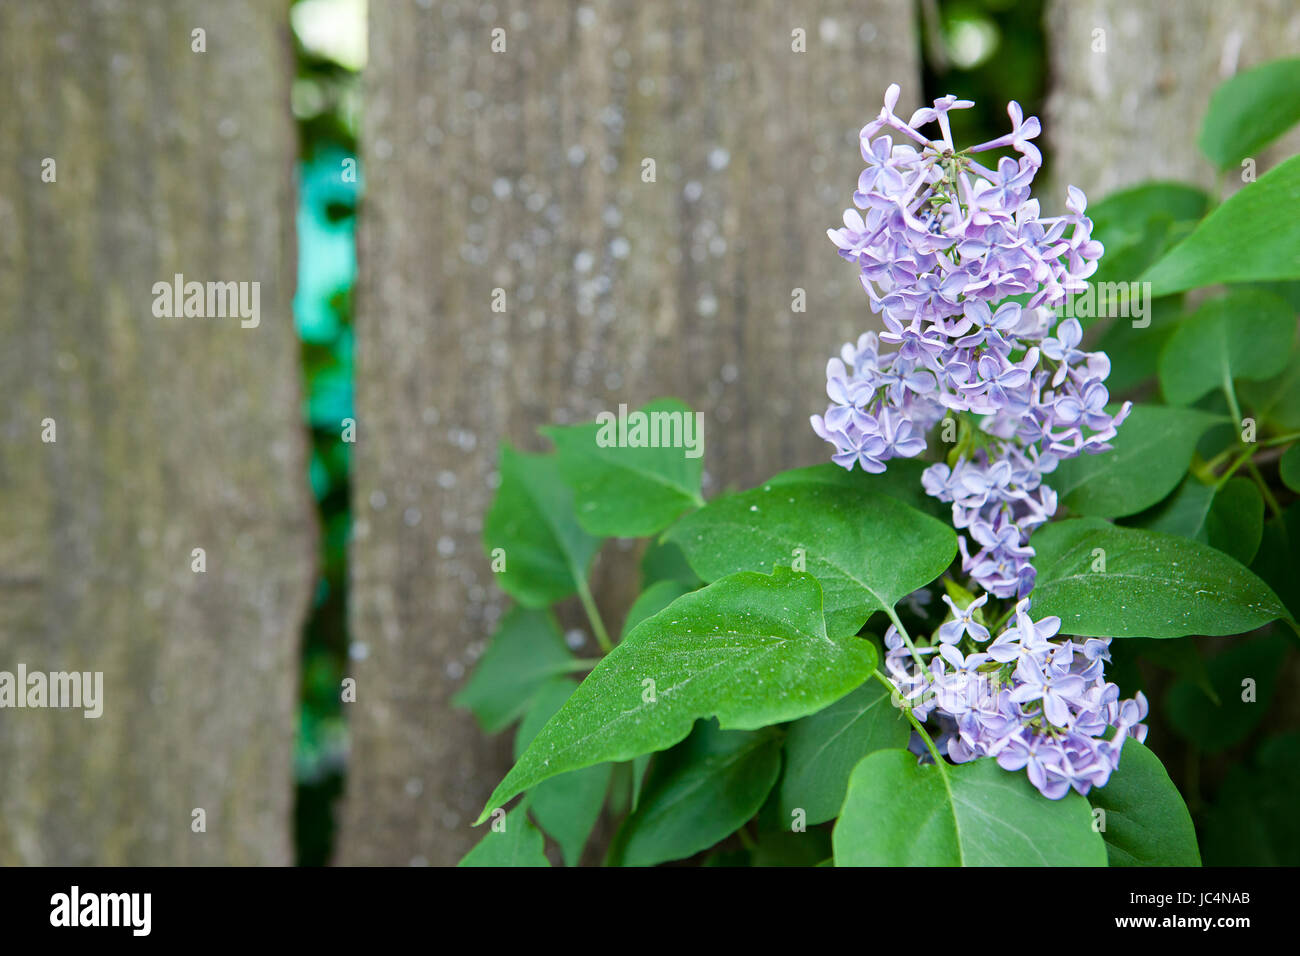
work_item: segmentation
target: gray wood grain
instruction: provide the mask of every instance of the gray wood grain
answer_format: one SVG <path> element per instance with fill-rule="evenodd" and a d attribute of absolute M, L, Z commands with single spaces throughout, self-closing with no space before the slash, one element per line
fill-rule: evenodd
<path fill-rule="evenodd" d="M 589 419 L 598 411 L 674 393 L 705 412 L 707 490 L 755 482 L 776 471 L 826 459 L 807 417 L 823 409 L 825 360 L 871 321 L 854 269 L 838 258 L 824 231 L 838 225 L 861 168 L 856 136 L 891 81 L 902 83 L 909 110 L 919 97 L 911 4 L 898 0 L 824 2 L 547 2 L 494 4 L 486 16 L 469 4 L 398 2 L 371 5 L 363 146 L 367 192 L 361 213 L 352 613 L 359 701 L 350 708 L 352 747 L 340 859 L 348 863 L 453 863 L 482 835 L 468 826 L 506 766 L 508 738 L 485 742 L 470 718 L 448 706 L 504 607 L 478 543 L 501 440 L 539 450 L 538 424 Z M 631 554 L 611 545 L 602 557 L 599 592 L 611 627 L 616 627 L 629 596 Z M 794 29 L 805 30 L 807 53 L 791 52 Z M 794 289 L 806 290 L 807 312 L 791 311 Z M 490 50 L 495 27 L 505 29 L 506 52 Z M 496 288 L 506 290 L 507 311 L 490 310 Z M 646 158 L 655 160 L 656 182 L 641 180 Z"/>
<path fill-rule="evenodd" d="M 293 63 L 283 3 L 183 1 L 164 4 L 0 1 L 0 338 L 0 669 L 103 671 L 103 716 L 63 710 L 0 710 L 0 864 L 284 864 L 291 861 L 293 759 L 300 631 L 313 584 L 313 528 L 290 301 L 294 284 L 293 171 L 296 149 L 287 94 Z M 152 286 L 178 273 L 190 280 L 260 282 L 260 326 L 242 329 L 238 318 L 156 318 Z M 206 53 L 191 52 L 192 29 L 206 29 Z M 205 549 L 206 573 L 191 570 L 194 548 Z M 206 833 L 192 832 L 192 810 L 206 812 Z M 40 179 L 46 157 L 56 160 L 56 182 Z M 41 441 L 45 418 L 56 421 L 56 442 Z"/>
<path fill-rule="evenodd" d="M 1300 55 L 1300 7 L 1291 0 L 1181 0 L 1177 3 L 1142 0 L 1050 0 L 1047 15 L 1053 82 L 1044 124 L 1062 196 L 1066 183 L 1078 185 L 1093 199 L 1147 179 L 1174 179 L 1213 187 L 1215 172 L 1195 144 L 1211 93 L 1226 77 L 1273 58 Z M 1300 135 L 1293 134 L 1255 159 L 1257 176 L 1300 148 Z M 1230 171 L 1224 183 L 1225 196 L 1241 186 L 1240 170 Z M 1104 39 L 1105 52 L 1094 50 L 1098 34 Z"/>

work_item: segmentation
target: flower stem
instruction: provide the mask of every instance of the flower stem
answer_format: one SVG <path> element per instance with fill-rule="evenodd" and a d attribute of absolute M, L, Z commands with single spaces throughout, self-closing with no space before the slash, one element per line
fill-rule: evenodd
<path fill-rule="evenodd" d="M 937 766 L 944 772 L 945 766 L 934 742 L 924 727 L 913 714 L 910 706 L 900 696 L 901 708 L 906 717 L 916 731 L 922 738 Z M 898 688 L 891 680 L 877 669 L 873 671 L 871 676 L 880 682 L 891 694 L 898 693 Z"/>
<path fill-rule="evenodd" d="M 1262 474 L 1252 459 L 1248 457 L 1245 464 L 1258 485 L 1265 501 L 1276 518 L 1282 518 L 1282 510 L 1276 498 L 1264 479 Z"/>
<path fill-rule="evenodd" d="M 1229 370 L 1225 367 L 1223 373 L 1223 381 L 1222 386 L 1236 429 L 1242 428 L 1242 415 Z"/>
<path fill-rule="evenodd" d="M 609 653 L 613 646 L 599 613 L 587 582 L 584 577 L 578 580 L 578 594 L 599 645 L 604 653 Z"/>
<path fill-rule="evenodd" d="M 910 637 L 906 629 L 902 623 L 893 607 L 889 607 L 884 610 L 891 621 L 911 653 L 912 658 L 921 672 L 925 671 L 925 665 Z"/>
<path fill-rule="evenodd" d="M 1218 478 L 1214 481 L 1214 488 L 1216 492 L 1225 484 L 1242 465 L 1248 463 L 1253 453 L 1253 449 L 1247 447 Z"/>
<path fill-rule="evenodd" d="M 996 632 L 1007 622 L 1015 611 L 1016 606 L 1013 602 L 999 617 L 996 622 L 988 628 L 991 635 L 996 636 Z"/>
<path fill-rule="evenodd" d="M 1215 480 L 1215 470 L 1222 464 L 1230 458 L 1236 446 L 1230 445 L 1206 461 L 1192 469 L 1205 484 L 1212 484 Z"/>
<path fill-rule="evenodd" d="M 915 717 L 910 708 L 904 712 L 914 729 L 921 737 L 940 772 L 946 774 L 945 764 L 934 742 L 924 727 Z"/>

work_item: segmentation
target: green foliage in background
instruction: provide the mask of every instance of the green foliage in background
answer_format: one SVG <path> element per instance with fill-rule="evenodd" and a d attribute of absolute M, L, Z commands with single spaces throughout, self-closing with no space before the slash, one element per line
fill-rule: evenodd
<path fill-rule="evenodd" d="M 309 481 L 317 502 L 322 537 L 317 591 L 304 636 L 302 656 L 302 697 L 295 753 L 297 782 L 296 839 L 299 864 L 320 865 L 329 861 L 334 831 L 333 808 L 343 789 L 347 735 L 339 692 L 349 649 L 347 626 L 347 541 L 349 533 L 349 444 L 343 440 L 344 421 L 352 417 L 352 297 L 356 271 L 355 214 L 360 192 L 360 176 L 343 175 L 357 155 L 356 126 L 359 74 L 330 57 L 307 48 L 295 33 L 298 70 L 293 86 L 293 108 L 298 121 L 302 155 L 298 169 L 299 205 L 296 219 L 299 267 L 293 312 L 301 343 L 305 390 L 303 411 L 311 442 Z"/>

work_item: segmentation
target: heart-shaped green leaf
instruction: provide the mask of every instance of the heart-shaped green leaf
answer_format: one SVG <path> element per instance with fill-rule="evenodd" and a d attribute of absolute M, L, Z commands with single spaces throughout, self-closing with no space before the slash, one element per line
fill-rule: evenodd
<path fill-rule="evenodd" d="M 682 597 L 632 630 L 597 666 L 568 701 L 544 727 L 492 795 L 479 821 L 517 794 L 554 775 L 609 760 L 622 761 L 671 746 L 686 737 L 697 719 L 716 716 L 724 729 L 751 730 L 813 714 L 860 685 L 876 666 L 877 654 L 868 640 L 828 637 L 822 614 L 821 589 L 813 576 L 779 568 L 771 575 L 739 572 Z"/>
<path fill-rule="evenodd" d="M 905 748 L 910 736 L 910 727 L 903 713 L 892 704 L 890 692 L 878 681 L 871 681 L 817 713 L 800 719 L 789 726 L 785 745 L 786 767 L 780 790 L 780 800 L 783 823 L 788 826 L 798 811 L 803 811 L 805 824 L 811 826 L 834 818 L 840 810 L 852 770 L 863 757 L 878 750 Z"/>
<path fill-rule="evenodd" d="M 601 542 L 584 531 L 576 521 L 571 491 L 562 479 L 554 456 L 521 454 L 503 444 L 500 459 L 500 485 L 484 525 L 485 548 L 494 565 L 499 586 L 526 607 L 544 607 L 574 593 L 585 581 L 588 567 Z"/>
<path fill-rule="evenodd" d="M 1102 835 L 1105 842 L 1110 866 L 1199 866 L 1201 862 L 1192 820 L 1183 799 L 1156 755 L 1136 740 L 1130 739 L 1124 742 L 1119 766 L 1104 787 L 1090 789 L 1088 800 L 1094 809 L 1104 810 Z"/>
<path fill-rule="evenodd" d="M 1286 368 L 1296 330 L 1296 319 L 1291 307 L 1279 297 L 1254 289 L 1237 289 L 1223 296 L 1205 301 L 1194 313 L 1180 323 L 1163 348 L 1158 364 L 1161 389 L 1167 401 L 1174 405 L 1187 405 L 1235 380 L 1267 380 Z"/>
<path fill-rule="evenodd" d="M 591 534 L 604 537 L 641 537 L 659 532 L 685 510 L 703 505 L 700 489 L 702 470 L 703 437 L 697 414 L 677 399 L 659 399 L 630 414 L 609 414 L 608 421 L 540 429 L 555 442 L 560 470 L 566 482 L 573 488 L 578 522 Z"/>
<path fill-rule="evenodd" d="M 1152 405 L 1136 405 L 1118 429 L 1109 451 L 1064 460 L 1044 479 L 1056 492 L 1061 503 L 1077 513 L 1102 517 L 1115 517 L 1134 514 L 1160 501 L 1176 487 L 1184 476 L 1198 440 L 1220 418 L 1198 410 Z"/>
<path fill-rule="evenodd" d="M 873 611 L 890 609 L 902 597 L 935 579 L 949 566 L 956 552 L 956 538 L 952 528 L 890 496 L 817 476 L 780 476 L 755 489 L 722 497 L 678 522 L 663 536 L 681 547 L 694 570 L 707 582 L 741 570 L 768 572 L 780 566 L 805 569 L 820 581 L 825 597 L 826 630 L 832 636 L 856 634 Z"/>
<path fill-rule="evenodd" d="M 731 834 L 756 814 L 775 782 L 781 767 L 781 739 L 772 727 L 758 731 L 721 731 L 712 720 L 699 723 L 685 742 L 657 756 L 634 812 L 625 820 L 610 851 L 610 863 L 622 866 L 649 866 L 690 856 L 710 847 Z"/>
<path fill-rule="evenodd" d="M 1159 296 L 1212 284 L 1294 279 L 1300 278 L 1300 218 L 1279 214 L 1279 210 L 1291 210 L 1300 205 L 1300 155 L 1284 161 L 1255 182 L 1248 184 L 1208 215 L 1188 238 L 1174 247 L 1141 277 L 1151 284 L 1150 295 Z"/>
<path fill-rule="evenodd" d="M 1188 635 L 1228 635 L 1246 632 L 1288 614 L 1267 584 L 1232 558 L 1199 542 L 1148 530 L 1119 527 L 1091 517 L 1049 524 L 1036 531 L 1030 542 L 1036 553 L 1037 580 L 1032 595 L 1032 617 L 1060 616 L 1063 635 L 1167 638 Z"/>
<path fill-rule="evenodd" d="M 1056 802 L 1037 793 L 1024 774 L 1004 771 L 989 757 L 956 766 L 919 765 L 916 756 L 904 750 L 882 750 L 865 757 L 853 771 L 844 804 L 833 834 L 835 865 L 840 866 L 1106 866 L 1106 849 L 1100 835 L 1092 829 L 1089 802 L 1072 791 Z"/>

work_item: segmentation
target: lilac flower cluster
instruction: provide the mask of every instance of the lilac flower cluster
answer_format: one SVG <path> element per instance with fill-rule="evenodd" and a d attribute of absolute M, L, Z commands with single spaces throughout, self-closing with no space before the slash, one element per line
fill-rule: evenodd
<path fill-rule="evenodd" d="M 900 88 L 888 89 L 883 110 L 860 134 L 865 167 L 841 229 L 828 231 L 843 257 L 857 263 L 873 311 L 881 315 L 884 332 L 865 334 L 827 364 L 827 392 L 831 402 L 824 416 L 812 416 L 814 431 L 835 447 L 833 462 L 879 474 L 894 457 L 914 457 L 926 450 L 926 432 L 948 418 L 955 443 L 947 461 L 927 468 L 923 481 L 927 493 L 952 505 L 954 525 L 961 530 L 962 569 L 995 597 L 1026 596 L 1035 582 L 1029 534 L 1056 512 L 1056 496 L 1042 480 L 1061 459 L 1104 450 L 1129 411 L 1128 402 L 1113 416 L 1106 411 L 1109 359 L 1079 349 L 1083 329 L 1073 317 L 1057 323 L 1054 308 L 1085 287 L 1104 249 L 1092 237 L 1083 192 L 1070 186 L 1065 216 L 1042 217 L 1029 189 L 1042 158 L 1030 141 L 1041 131 L 1037 118 L 1024 118 L 1016 102 L 1007 107 L 1013 128 L 1007 135 L 958 152 L 952 142 L 948 113 L 974 104 L 948 95 L 904 121 L 893 113 Z M 971 154 L 1010 148 L 1020 157 L 1001 156 L 992 170 L 974 160 Z M 917 127 L 937 123 L 941 137 L 931 140 Z"/>
<path fill-rule="evenodd" d="M 954 618 L 940 626 L 935 646 L 914 648 L 892 625 L 886 635 L 886 670 L 912 712 L 921 722 L 936 712 L 954 724 L 944 743 L 947 757 L 958 763 L 991 756 L 1007 771 L 1026 770 L 1029 779 L 1047 798 L 1058 799 L 1072 789 L 1085 795 L 1092 786 L 1103 787 L 1118 764 L 1125 738 L 1146 739 L 1147 700 L 1140 692 L 1132 699 L 1120 700 L 1118 686 L 1104 679 L 1104 664 L 1110 659 L 1109 639 L 1057 640 L 1061 619 L 1048 616 L 1036 622 L 1029 617 L 1030 600 L 1020 600 L 1015 610 L 1015 622 L 995 638 L 977 619 L 977 611 L 989 600 L 987 593 L 961 609 L 945 594 Z"/>

